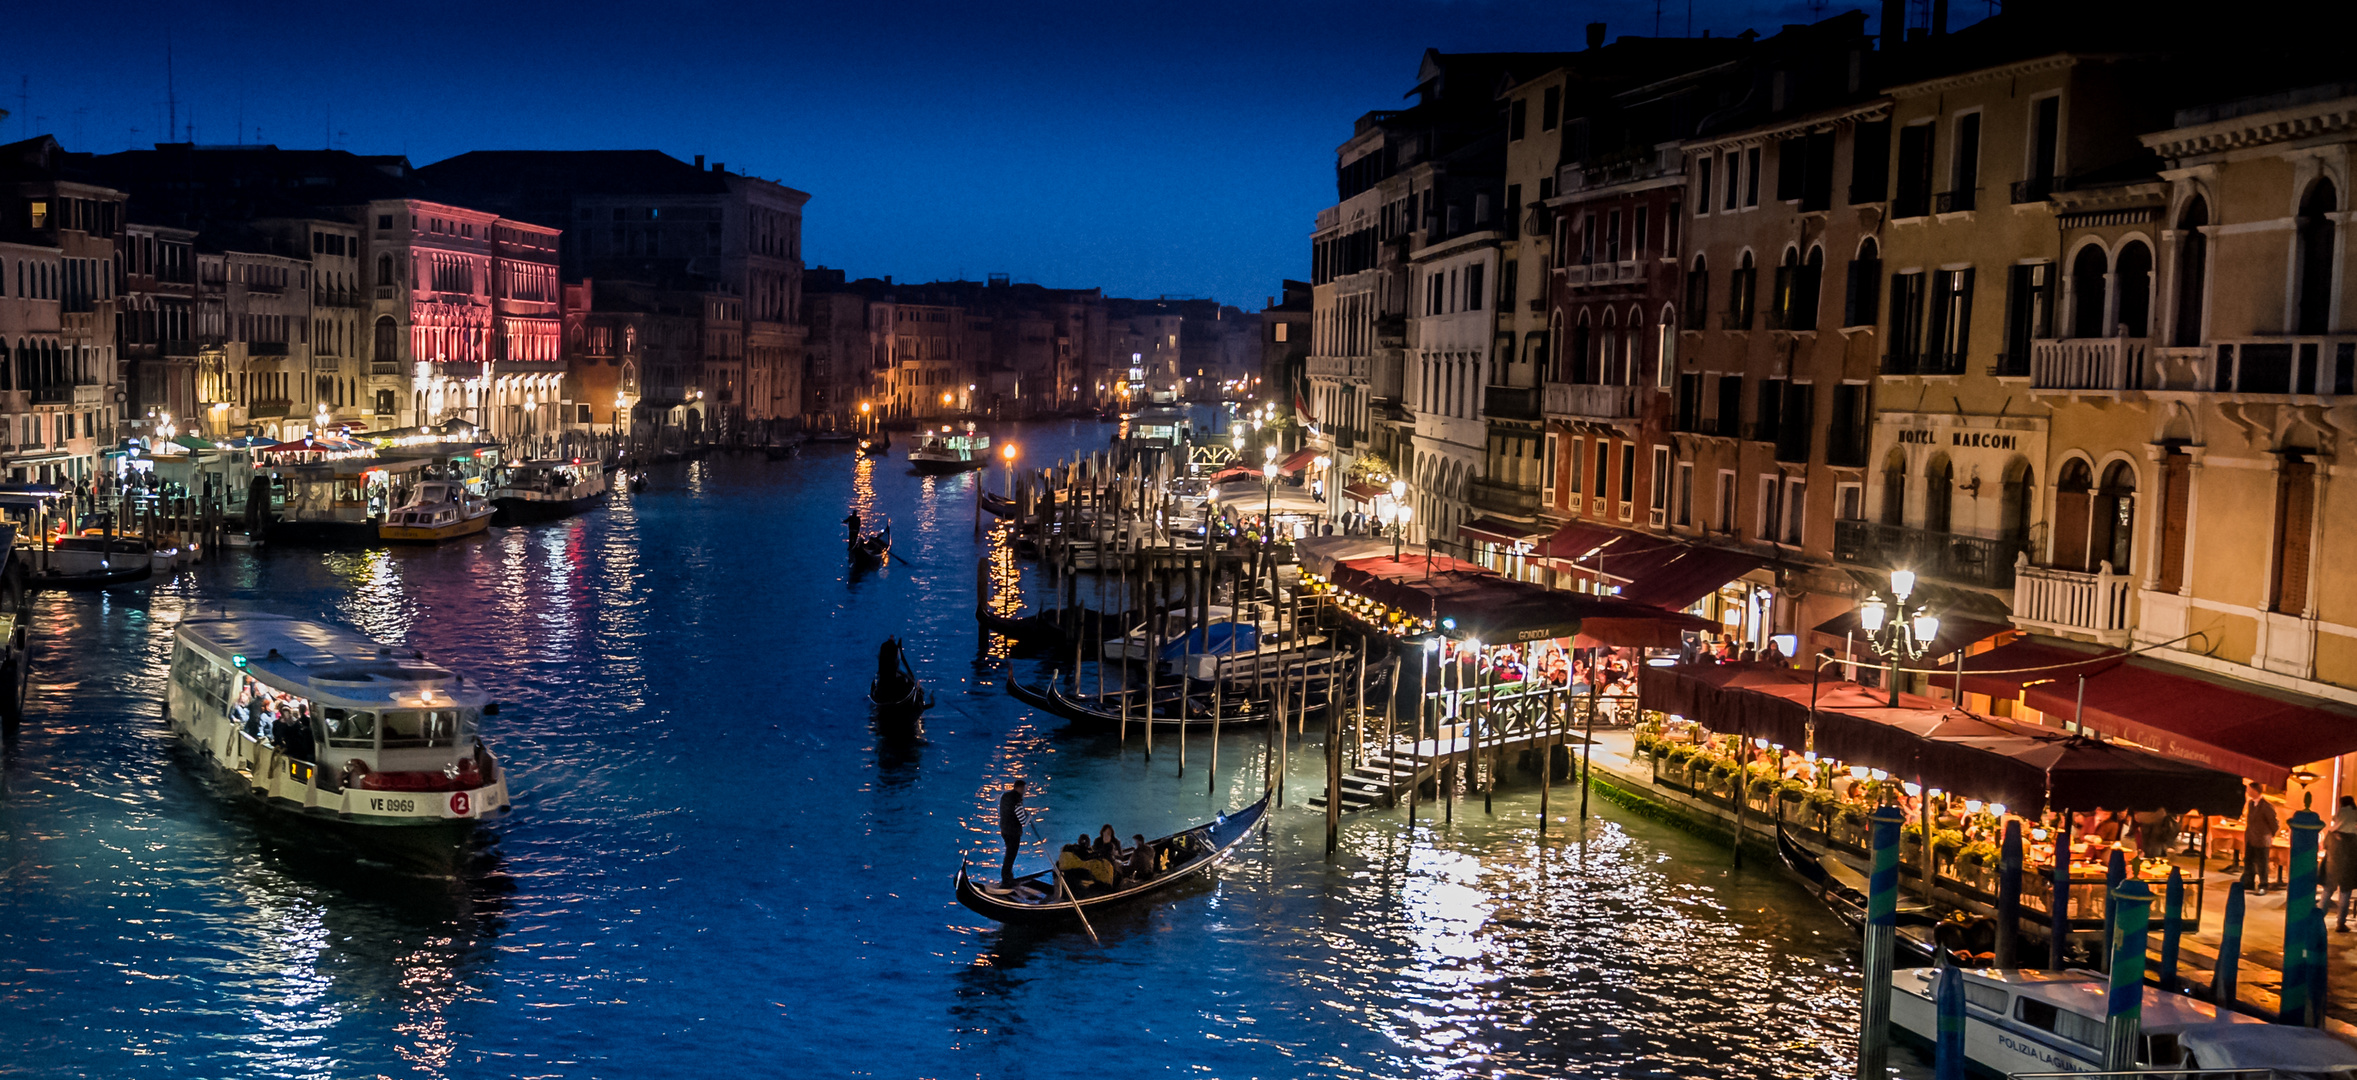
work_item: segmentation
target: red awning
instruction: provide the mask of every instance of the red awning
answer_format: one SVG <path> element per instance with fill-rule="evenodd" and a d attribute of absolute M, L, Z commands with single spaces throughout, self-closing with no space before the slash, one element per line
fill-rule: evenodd
<path fill-rule="evenodd" d="M 2087 729 L 2123 738 L 2172 757 L 2280 785 L 2296 767 L 2357 751 L 2357 710 L 2328 706 L 2320 700 L 2244 686 L 2149 660 L 2133 659 L 2085 678 L 2083 712 L 2078 679 L 2029 686 L 2023 699 L 2031 707 L 2067 722 L 2075 715 Z"/>
<path fill-rule="evenodd" d="M 1361 482 L 1345 485 L 1343 492 L 1350 499 L 1362 502 L 1373 502 L 1379 498 L 1388 496 L 1389 490 L 1383 486 Z"/>
<path fill-rule="evenodd" d="M 1258 470 L 1253 469 L 1242 466 L 1232 466 L 1211 475 L 1206 482 L 1213 485 L 1219 484 L 1227 480 L 1241 478 L 1260 479 L 1261 475 Z"/>
<path fill-rule="evenodd" d="M 1283 459 L 1279 464 L 1279 472 L 1290 473 L 1297 471 L 1314 462 L 1319 455 L 1319 450 L 1305 447 L 1294 452 Z"/>
<path fill-rule="evenodd" d="M 2017 699 L 2028 686 L 2045 683 L 2068 684 L 2074 692 L 2079 675 L 2093 675 L 2117 666 L 2124 656 L 2116 651 L 2089 651 L 2047 641 L 2023 638 L 1980 654 L 1965 657 L 1964 690 L 2001 699 Z"/>
<path fill-rule="evenodd" d="M 2141 751 L 2001 719 L 1976 716 L 1915 695 L 1902 694 L 1893 708 L 1886 693 L 1844 682 L 1812 686 L 1807 675 L 1787 669 L 1752 664 L 1645 669 L 1639 694 L 1643 708 L 1679 714 L 1716 732 L 1758 738 L 1798 750 L 1809 737 L 1813 714 L 1815 751 L 1849 765 L 1883 769 L 1896 777 L 1975 797 L 2003 802 L 2015 811 L 2032 815 L 2047 807 L 2068 810 L 2148 806 L 2157 801 L 2174 810 L 2233 813 L 2240 802 L 2239 782 L 2227 773 Z"/>
<path fill-rule="evenodd" d="M 1459 534 L 1471 534 L 1475 539 L 1510 545 L 1541 535 L 1541 529 L 1486 516 L 1458 525 Z"/>
<path fill-rule="evenodd" d="M 1683 545 L 1620 588 L 1620 598 L 1671 610 L 1681 610 L 1691 606 L 1716 590 L 1764 564 L 1760 556 L 1726 549 Z"/>

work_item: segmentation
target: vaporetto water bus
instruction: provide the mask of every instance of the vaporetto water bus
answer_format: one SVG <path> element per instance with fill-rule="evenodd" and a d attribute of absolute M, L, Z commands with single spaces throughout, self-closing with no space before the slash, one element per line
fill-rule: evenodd
<path fill-rule="evenodd" d="M 366 825 L 443 825 L 476 821 L 510 809 L 503 768 L 477 735 L 480 716 L 498 711 L 482 689 L 409 649 L 382 644 L 347 629 L 269 614 L 235 613 L 184 619 L 177 628 L 165 712 L 167 723 L 217 768 L 274 811 Z"/>

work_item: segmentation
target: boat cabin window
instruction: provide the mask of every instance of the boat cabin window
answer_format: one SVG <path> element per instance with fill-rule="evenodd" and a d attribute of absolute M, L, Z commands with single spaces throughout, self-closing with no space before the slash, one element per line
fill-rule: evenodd
<path fill-rule="evenodd" d="M 2103 1025 L 2101 1021 L 2030 997 L 2018 998 L 2016 1018 L 2028 1026 L 2053 1033 L 2067 1040 L 2091 1047 L 2103 1045 Z"/>
<path fill-rule="evenodd" d="M 473 737 L 475 725 L 472 710 L 455 709 L 393 710 L 383 714 L 383 746 L 387 748 L 410 747 L 446 747 L 456 745 Z"/>
<path fill-rule="evenodd" d="M 1963 984 L 1968 1005 L 2002 1016 L 2006 1014 L 2009 995 L 2001 986 L 1989 985 L 1966 979 Z"/>
<path fill-rule="evenodd" d="M 328 745 L 333 747 L 369 749 L 375 746 L 376 718 L 374 712 L 328 707 L 322 710 L 322 717 L 325 723 Z"/>
<path fill-rule="evenodd" d="M 234 678 L 232 672 L 213 663 L 205 656 L 191 649 L 182 649 L 174 666 L 173 677 L 178 683 L 191 692 L 204 698 L 212 709 L 227 712 Z"/>
<path fill-rule="evenodd" d="M 2150 1033 L 2143 1036 L 2143 1063 L 2155 1066 L 2175 1066 L 2183 1064 L 2183 1051 L 2174 1032 Z"/>

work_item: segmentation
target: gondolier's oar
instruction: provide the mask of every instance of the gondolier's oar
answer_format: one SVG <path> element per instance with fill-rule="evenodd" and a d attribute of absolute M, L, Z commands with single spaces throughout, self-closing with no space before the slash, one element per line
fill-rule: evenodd
<path fill-rule="evenodd" d="M 897 561 L 902 565 L 914 568 L 914 565 L 894 551 L 887 549 L 887 556 L 891 559 Z"/>
<path fill-rule="evenodd" d="M 1102 942 L 1087 919 L 1078 901 L 1072 894 L 1060 868 L 1052 866 L 1051 871 L 1062 893 L 1094 943 L 1101 947 Z M 1031 820 L 1025 817 L 1025 824 L 1031 828 L 1035 838 L 1041 843 L 1044 852 L 1052 854 L 1055 849 L 1050 848 Z"/>

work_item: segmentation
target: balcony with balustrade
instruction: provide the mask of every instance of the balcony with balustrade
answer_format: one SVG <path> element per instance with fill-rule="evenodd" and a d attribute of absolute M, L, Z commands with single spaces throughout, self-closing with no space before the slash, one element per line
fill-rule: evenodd
<path fill-rule="evenodd" d="M 1544 386 L 1543 406 L 1545 415 L 1553 418 L 1619 420 L 1638 418 L 1640 414 L 1642 388 L 1638 386 L 1551 382 Z"/>
<path fill-rule="evenodd" d="M 2114 572 L 2109 561 L 2100 562 L 2094 572 L 2031 565 L 2026 552 L 2016 554 L 2014 569 L 2013 622 L 2022 629 L 2068 637 L 2089 638 L 2111 646 L 2126 646 L 2134 627 L 2132 599 L 2137 586 L 2131 577 Z"/>
<path fill-rule="evenodd" d="M 1312 377 L 1324 377 L 1365 381 L 1369 376 L 1369 358 L 1362 356 L 1323 356 L 1313 355 L 1307 358 L 1305 366 L 1306 374 Z"/>
<path fill-rule="evenodd" d="M 1908 568 L 1923 576 L 1957 585 L 1990 590 L 2011 590 L 2015 584 L 2015 564 L 2025 547 L 2018 539 L 1985 537 L 1854 520 L 1836 520 L 1834 556 L 1838 562 L 1884 570 Z"/>
<path fill-rule="evenodd" d="M 2153 379 L 2151 364 L 2151 343 L 2148 338 L 2110 337 L 2104 338 L 2042 339 L 2033 341 L 2028 372 L 2032 393 L 2042 396 L 2083 397 L 2115 397 L 2146 389 Z"/>
<path fill-rule="evenodd" d="M 2283 403 L 2300 398 L 2326 398 L 2357 394 L 2357 334 L 2335 335 L 2284 335 L 2215 339 L 2204 347 L 2158 349 L 2151 389 L 2158 392 L 2231 395 L 2234 400 Z"/>

